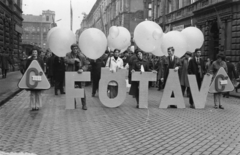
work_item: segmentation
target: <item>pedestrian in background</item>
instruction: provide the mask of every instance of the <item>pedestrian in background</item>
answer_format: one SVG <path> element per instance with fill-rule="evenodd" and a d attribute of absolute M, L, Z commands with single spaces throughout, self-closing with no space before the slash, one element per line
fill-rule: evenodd
<path fill-rule="evenodd" d="M 79 55 L 78 48 L 79 48 L 77 44 L 72 44 L 71 47 L 71 52 L 67 53 L 64 62 L 65 60 L 66 66 L 67 64 L 66 71 L 69 72 L 78 72 L 80 74 L 87 70 L 87 63 L 85 59 Z M 83 110 L 87 110 L 86 99 L 86 95 L 84 91 L 84 98 L 81 98 L 82 104 L 82 108 Z M 81 82 L 75 82 L 75 88 L 81 88 L 83 87 Z"/>
<path fill-rule="evenodd" d="M 158 72 L 157 74 L 157 78 L 158 82 L 157 81 L 158 85 L 158 90 L 159 92 L 162 88 L 163 90 L 164 82 L 164 66 L 166 57 L 165 56 L 161 56 L 159 59 L 157 64 L 158 68 L 156 68 Z"/>
<path fill-rule="evenodd" d="M 225 61 L 227 66 L 228 74 L 228 76 L 232 82 L 233 79 L 237 79 L 238 78 L 237 75 L 235 68 L 235 66 L 229 61 L 229 57 L 226 57 Z M 230 92 L 227 92 L 223 94 L 223 97 L 229 98 Z"/>
<path fill-rule="evenodd" d="M 218 55 L 217 53 L 217 60 L 213 62 L 208 72 L 208 73 L 213 74 L 213 79 L 214 79 L 218 71 L 222 66 L 228 74 L 228 69 L 226 63 L 224 62 L 225 58 L 225 55 L 223 53 L 219 53 Z M 219 107 L 220 109 L 224 109 L 224 108 L 221 103 L 222 97 L 222 93 L 220 92 L 216 92 L 218 93 L 214 93 L 214 108 L 217 109 Z M 217 106 L 218 103 L 219 106 Z"/>
<path fill-rule="evenodd" d="M 188 77 L 188 70 L 189 62 L 191 59 L 192 53 L 187 51 L 184 56 L 181 60 L 183 62 L 181 62 L 182 64 L 180 78 L 180 82 L 183 95 L 183 96 L 185 95 L 185 91 L 187 91 L 187 96 L 189 96 L 190 92 Z"/>
<path fill-rule="evenodd" d="M 39 110 L 40 107 L 42 107 L 42 101 L 41 94 L 42 90 L 30 89 L 30 106 L 32 109 L 32 111 Z M 39 61 L 38 62 L 43 70 L 44 64 L 42 60 L 42 58 L 41 60 L 39 56 L 38 58 L 38 53 L 37 49 L 33 49 L 32 52 L 32 53 L 31 57 L 27 59 L 26 65 L 26 69 L 27 69 L 33 60 Z"/>
<path fill-rule="evenodd" d="M 27 60 L 28 56 L 27 56 L 25 51 L 23 51 L 21 56 L 20 59 L 20 71 L 22 74 L 23 75 L 25 73 Z"/>
<path fill-rule="evenodd" d="M 1 61 L 2 74 L 2 78 L 6 78 L 7 77 L 7 73 L 9 68 L 9 60 L 10 62 L 9 58 L 9 54 L 6 52 L 4 50 L 2 55 L 1 53 L 1 59 L 0 63 Z"/>
<path fill-rule="evenodd" d="M 65 65 L 64 58 L 56 56 L 54 57 L 53 68 L 53 76 L 55 83 L 54 88 L 55 86 L 55 95 L 58 95 L 58 91 L 59 89 L 61 94 L 65 94 L 64 89 L 64 84 L 65 74 L 65 70 L 66 66 Z"/>
<path fill-rule="evenodd" d="M 120 69 L 121 69 L 125 68 L 123 66 L 123 60 L 119 57 L 120 51 L 121 50 L 115 49 L 113 53 L 113 56 L 108 58 L 106 65 L 106 67 L 108 67 L 112 73 L 116 72 Z M 110 83 L 109 81 L 108 90 L 107 89 L 109 98 L 115 98 L 117 96 L 118 92 L 118 85 L 115 81 L 111 81 Z"/>
<path fill-rule="evenodd" d="M 98 91 L 99 82 L 101 75 L 101 67 L 104 67 L 105 65 L 103 60 L 103 56 L 95 60 L 91 60 L 90 63 L 91 67 L 91 71 L 92 85 L 92 96 L 93 98 L 96 94 L 97 89 Z"/>

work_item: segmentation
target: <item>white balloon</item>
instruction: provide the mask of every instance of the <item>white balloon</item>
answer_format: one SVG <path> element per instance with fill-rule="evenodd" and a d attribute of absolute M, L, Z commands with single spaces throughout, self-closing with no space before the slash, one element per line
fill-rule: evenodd
<path fill-rule="evenodd" d="M 162 50 L 162 43 L 160 42 L 157 46 L 157 48 L 152 52 L 150 52 L 156 56 L 164 56 L 164 54 Z"/>
<path fill-rule="evenodd" d="M 167 56 L 168 54 L 167 50 L 169 47 L 173 47 L 175 50 L 174 55 L 180 58 L 181 57 L 186 53 L 187 49 L 187 43 L 184 36 L 183 36 L 181 32 L 177 31 L 171 31 L 167 33 L 163 36 L 162 43 L 162 48 L 163 54 Z"/>
<path fill-rule="evenodd" d="M 107 40 L 105 34 L 100 30 L 96 28 L 90 28 L 85 30 L 84 30 L 80 36 L 79 41 L 79 46 L 81 50 L 85 56 L 91 59 L 97 59 L 101 57 L 105 52 L 105 51 L 107 48 Z"/>
<path fill-rule="evenodd" d="M 60 27 L 55 27 L 53 28 L 52 28 L 48 31 L 47 36 L 47 47 L 49 47 L 49 38 L 52 33 L 53 32 Z"/>
<path fill-rule="evenodd" d="M 181 32 L 186 39 L 187 43 L 187 51 L 192 52 L 194 52 L 196 48 L 201 48 L 202 44 L 203 46 L 204 40 L 204 36 L 201 30 L 196 27 L 188 27 L 186 28 Z"/>
<path fill-rule="evenodd" d="M 163 34 L 162 29 L 157 23 L 150 21 L 144 21 L 140 23 L 139 23 L 136 27 L 134 31 L 134 39 L 138 47 L 144 51 L 145 52 L 152 52 L 157 49 L 157 45 L 161 39 Z"/>
<path fill-rule="evenodd" d="M 107 39 L 108 39 L 108 46 L 113 48 L 114 49 L 122 50 L 123 49 L 131 43 L 131 35 L 129 31 L 124 27 L 117 27 L 119 31 L 119 33 L 117 37 L 115 38 L 113 38 L 110 34 Z"/>
<path fill-rule="evenodd" d="M 109 34 L 112 38 L 116 38 L 119 34 L 119 30 L 117 26 L 112 26 L 111 28 L 110 26 L 109 33 Z"/>
<path fill-rule="evenodd" d="M 52 52 L 59 57 L 65 57 L 67 53 L 71 51 L 71 48 L 70 48 L 72 44 L 76 43 L 76 39 L 75 34 L 71 31 L 66 29 L 58 28 L 54 30 L 53 30 L 49 37 L 48 42 L 49 47 Z"/>

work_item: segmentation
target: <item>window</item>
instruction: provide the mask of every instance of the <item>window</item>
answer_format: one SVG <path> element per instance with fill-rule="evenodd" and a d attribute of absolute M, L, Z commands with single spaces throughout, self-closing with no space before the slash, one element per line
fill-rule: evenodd
<path fill-rule="evenodd" d="M 44 32 L 46 32 L 46 28 L 44 26 L 43 31 Z"/>
<path fill-rule="evenodd" d="M 168 0 L 168 13 L 172 12 L 172 0 Z"/>
<path fill-rule="evenodd" d="M 49 21 L 49 16 L 46 16 L 46 21 Z"/>
<path fill-rule="evenodd" d="M 148 6 L 148 17 L 151 18 L 152 16 L 152 3 L 149 3 Z"/>
<path fill-rule="evenodd" d="M 40 30 L 39 26 L 37 29 L 38 33 Z"/>
<path fill-rule="evenodd" d="M 191 4 L 197 1 L 198 0 L 191 0 Z"/>

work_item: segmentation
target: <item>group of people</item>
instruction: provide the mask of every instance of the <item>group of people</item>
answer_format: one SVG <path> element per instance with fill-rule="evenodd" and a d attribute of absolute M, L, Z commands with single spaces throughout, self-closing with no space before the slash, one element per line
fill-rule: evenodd
<path fill-rule="evenodd" d="M 11 66 L 13 71 L 14 70 L 15 70 L 14 64 L 14 60 L 13 55 L 8 52 L 10 50 L 8 49 L 4 50 L 1 51 L 0 49 L 0 66 L 2 74 L 2 78 L 5 79 L 3 78 L 7 78 L 7 74 Z"/>
<path fill-rule="evenodd" d="M 187 74 L 196 75 L 197 82 L 199 89 L 200 89 L 203 78 L 205 74 L 215 76 L 220 67 L 223 67 L 226 71 L 231 79 L 239 76 L 234 66 L 230 65 L 231 63 L 226 59 L 224 54 L 220 52 L 217 56 L 217 60 L 213 62 L 209 61 L 205 62 L 201 56 L 201 50 L 197 48 L 194 53 L 187 52 L 182 58 L 179 58 L 174 55 L 175 50 L 174 47 L 168 47 L 168 56 L 157 57 L 149 53 L 146 53 L 139 49 L 132 51 L 126 51 L 120 54 L 120 50 L 116 49 L 113 51 L 107 51 L 99 58 L 95 60 L 91 60 L 85 57 L 81 52 L 77 44 L 73 44 L 71 47 L 71 52 L 67 53 L 64 58 L 55 56 L 54 54 L 49 52 L 47 56 L 42 56 L 34 49 L 32 53 L 32 56 L 28 57 L 25 70 L 29 65 L 32 60 L 38 60 L 41 66 L 46 73 L 51 83 L 55 88 L 55 95 L 58 95 L 58 91 L 59 89 L 61 94 L 65 94 L 64 89 L 65 72 L 77 72 L 80 74 L 85 71 L 91 71 L 92 93 L 92 97 L 95 96 L 98 89 L 99 83 L 101 76 L 101 67 L 107 67 L 113 73 L 118 71 L 120 69 L 128 69 L 128 81 L 131 86 L 129 94 L 136 98 L 137 104 L 137 108 L 139 108 L 139 83 L 135 81 L 131 81 L 131 74 L 136 71 L 141 72 L 153 72 L 157 74 L 157 78 L 155 82 L 150 82 L 148 87 L 158 87 L 158 90 L 164 89 L 169 73 L 169 69 L 172 69 L 178 73 L 183 95 L 186 93 L 189 98 L 189 103 L 191 108 L 194 108 L 194 103 L 189 86 Z M 31 90 L 30 101 L 33 110 L 38 109 L 41 105 L 41 91 Z M 112 80 L 108 85 L 108 89 L 106 93 L 108 94 L 109 98 L 113 98 L 117 96 L 118 92 L 118 84 Z M 229 97 L 229 93 L 214 93 L 214 107 L 217 108 L 224 109 L 221 103 L 221 96 Z M 85 97 L 81 99 L 82 103 L 82 109 L 87 111 L 86 100 L 86 94 Z M 83 82 L 75 82 L 75 88 L 82 88 L 84 84 Z M 175 106 L 171 106 L 169 107 L 175 108 Z"/>

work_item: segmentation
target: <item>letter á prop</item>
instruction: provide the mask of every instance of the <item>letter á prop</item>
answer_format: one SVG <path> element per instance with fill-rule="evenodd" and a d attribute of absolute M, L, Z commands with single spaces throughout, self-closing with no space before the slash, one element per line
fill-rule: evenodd
<path fill-rule="evenodd" d="M 37 89 L 41 90 L 48 89 L 51 87 L 49 82 L 41 67 L 38 62 L 39 61 L 33 60 L 28 68 L 24 74 L 18 85 L 19 88 L 22 89 Z"/>

